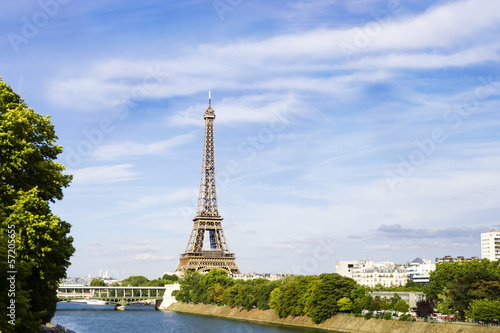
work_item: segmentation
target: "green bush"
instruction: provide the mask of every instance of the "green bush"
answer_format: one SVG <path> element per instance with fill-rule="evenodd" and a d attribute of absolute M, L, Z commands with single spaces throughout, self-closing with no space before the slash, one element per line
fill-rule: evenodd
<path fill-rule="evenodd" d="M 365 319 L 368 320 L 372 318 L 373 318 L 373 314 L 370 310 L 370 312 L 367 312 L 364 316 Z"/>
<path fill-rule="evenodd" d="M 401 316 L 401 318 L 400 316 L 398 320 L 401 321 L 412 321 L 412 318 L 408 315 L 405 314 Z"/>
<path fill-rule="evenodd" d="M 383 319 L 388 320 L 392 320 L 392 314 L 390 312 L 386 312 L 383 317 Z"/>

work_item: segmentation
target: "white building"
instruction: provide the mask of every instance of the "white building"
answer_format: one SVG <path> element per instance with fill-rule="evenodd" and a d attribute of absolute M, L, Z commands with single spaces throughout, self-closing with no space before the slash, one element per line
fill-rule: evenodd
<path fill-rule="evenodd" d="M 500 260 L 500 230 L 490 230 L 485 233 L 481 233 L 481 257 L 484 259 L 488 259 L 492 261 Z"/>
<path fill-rule="evenodd" d="M 393 262 L 386 262 L 376 263 L 372 260 L 359 260 L 357 261 L 336 261 L 336 272 L 341 275 L 352 278 L 359 284 L 373 287 L 379 284 L 386 287 L 393 286 L 399 286 L 407 284 L 407 271 L 406 266 L 394 264 Z"/>
<path fill-rule="evenodd" d="M 425 293 L 421 292 L 385 292 L 380 291 L 376 292 L 370 292 L 369 294 L 374 297 L 379 296 L 382 298 L 390 298 L 394 296 L 394 294 L 398 294 L 401 298 L 407 302 L 410 308 L 415 308 L 417 303 L 421 301 L 426 299 L 426 297 Z"/>
<path fill-rule="evenodd" d="M 436 265 L 432 263 L 430 259 L 422 259 L 418 257 L 409 263 L 407 269 L 407 273 L 408 281 L 412 281 L 421 284 L 429 284 L 430 272 L 435 270 Z"/>
<path fill-rule="evenodd" d="M 353 269 L 358 263 L 358 261 L 336 261 L 336 273 L 346 277 L 353 278 Z"/>

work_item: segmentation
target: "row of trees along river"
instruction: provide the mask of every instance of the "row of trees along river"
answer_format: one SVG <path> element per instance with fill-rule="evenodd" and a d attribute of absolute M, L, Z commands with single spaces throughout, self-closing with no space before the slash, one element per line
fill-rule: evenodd
<path fill-rule="evenodd" d="M 399 287 L 383 287 L 379 285 L 374 288 L 370 288 L 358 284 L 352 279 L 334 273 L 309 276 L 292 275 L 280 280 L 272 281 L 263 279 L 249 280 L 236 280 L 231 278 L 222 270 L 213 270 L 206 274 L 195 272 L 186 272 L 179 281 L 181 288 L 176 294 L 176 300 L 186 303 L 201 303 L 241 307 L 247 310 L 255 308 L 263 310 L 271 309 L 280 317 L 308 315 L 315 323 L 321 323 L 338 312 L 352 312 L 359 314 L 363 311 L 391 310 L 404 313 L 408 311 L 408 303 L 395 294 L 392 298 L 371 297 L 369 291 L 410 291 L 425 292 L 427 299 L 417 303 L 417 316 L 428 317 L 435 308 L 444 315 L 453 315 L 459 320 L 467 319 L 476 321 L 489 322 L 495 319 L 500 319 L 500 270 L 499 261 L 477 260 L 438 264 L 435 271 L 431 272 L 430 283 L 424 286 L 411 282 Z M 402 316 L 400 320 L 409 320 L 409 316 Z"/>
<path fill-rule="evenodd" d="M 70 258 L 74 252 L 73 239 L 69 235 L 71 225 L 52 213 L 49 204 L 63 198 L 62 190 L 70 184 L 73 176 L 63 174 L 65 167 L 57 161 L 58 155 L 63 151 L 61 146 L 56 144 L 57 137 L 49 116 L 40 115 L 34 111 L 0 78 L 0 246 L 0 270 L 4 276 L 0 280 L 0 307 L 7 310 L 7 316 L 0 317 L 0 332 L 37 332 L 41 324 L 50 321 L 55 312 L 57 300 L 56 292 L 60 280 L 65 277 Z M 231 279 L 222 271 L 212 271 L 204 275 L 194 272 L 187 272 L 180 281 L 181 289 L 176 296 L 179 301 L 234 306 L 249 309 L 256 308 L 264 310 L 272 308 L 280 317 L 306 315 L 310 316 L 314 322 L 320 323 L 339 311 L 353 311 L 387 309 L 404 312 L 408 306 L 396 296 L 389 300 L 374 299 L 367 294 L 368 288 L 356 284 L 354 280 L 335 274 L 323 274 L 316 276 L 290 276 L 279 281 L 257 280 L 244 281 Z M 403 287 L 388 289 L 380 287 L 375 290 L 409 290 L 426 292 L 429 302 L 419 305 L 421 315 L 428 315 L 432 307 L 437 307 L 442 314 L 457 314 L 461 319 L 466 317 L 484 321 L 500 318 L 500 272 L 499 263 L 486 260 L 475 260 L 468 262 L 439 264 L 431 274 L 430 285 L 422 287 L 412 284 Z M 158 285 L 174 282 L 172 277 L 165 277 L 152 281 L 139 277 L 131 277 L 123 282 L 127 285 Z"/>

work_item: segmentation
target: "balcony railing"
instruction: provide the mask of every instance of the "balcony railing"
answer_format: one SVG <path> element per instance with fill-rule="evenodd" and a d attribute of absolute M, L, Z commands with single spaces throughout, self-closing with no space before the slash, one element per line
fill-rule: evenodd
<path fill-rule="evenodd" d="M 200 252 L 192 252 L 184 253 L 180 255 L 180 258 L 196 257 L 217 258 L 234 258 L 236 254 L 232 253 L 226 253 L 219 251 L 204 251 Z"/>

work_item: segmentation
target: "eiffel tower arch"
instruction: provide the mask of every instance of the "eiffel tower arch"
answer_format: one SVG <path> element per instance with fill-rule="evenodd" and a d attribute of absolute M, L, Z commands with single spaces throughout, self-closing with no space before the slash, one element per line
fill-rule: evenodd
<path fill-rule="evenodd" d="M 204 114 L 205 126 L 204 144 L 200 190 L 196 216 L 193 220 L 193 227 L 185 252 L 180 255 L 180 259 L 176 271 L 183 272 L 187 270 L 198 271 L 202 272 L 214 269 L 223 269 L 230 274 L 236 274 L 240 273 L 238 266 L 236 265 L 234 253 L 230 252 L 224 233 L 222 225 L 223 218 L 219 215 L 216 188 L 215 160 L 214 147 L 214 130 L 213 126 L 215 117 L 215 112 L 211 107 L 211 97 L 209 91 L 209 104 Z M 204 249 L 203 247 L 207 231 L 209 239 L 209 249 Z"/>

